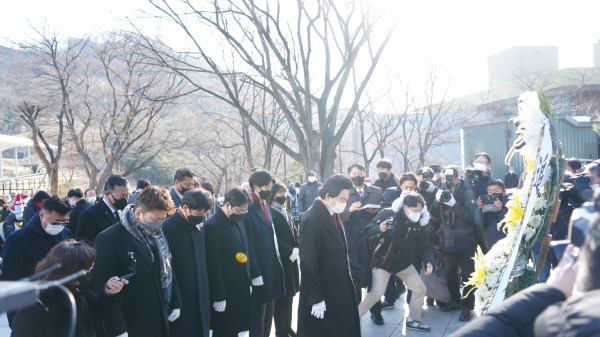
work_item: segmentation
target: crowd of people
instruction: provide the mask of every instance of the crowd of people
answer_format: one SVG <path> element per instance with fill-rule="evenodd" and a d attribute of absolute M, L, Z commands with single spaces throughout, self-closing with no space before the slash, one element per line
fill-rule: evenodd
<path fill-rule="evenodd" d="M 384 325 L 382 310 L 391 309 L 405 291 L 409 309 L 404 322 L 406 329 L 427 332 L 432 330 L 421 318 L 424 303 L 445 312 L 460 311 L 459 320 L 468 322 L 473 318 L 474 290 L 467 282 L 474 271 L 473 257 L 478 246 L 485 252 L 505 236 L 500 223 L 506 214 L 509 191 L 525 179 L 510 167 L 503 180 L 492 177 L 490 155 L 477 153 L 472 164 L 460 173 L 457 168 L 432 165 L 395 177 L 390 159 L 377 161 L 378 179 L 369 185 L 365 168 L 360 162 L 349 166 L 345 175 L 337 174 L 320 183 L 314 171 L 307 172 L 307 183 L 282 183 L 265 170 L 253 169 L 248 181 L 225 192 L 222 202 L 217 201 L 214 187 L 208 181 L 200 184 L 191 169 L 178 169 L 169 190 L 140 179 L 133 194 L 126 179 L 118 175 L 109 176 L 99 197 L 93 190 L 72 189 L 64 197 L 39 191 L 30 198 L 24 194 L 0 199 L 3 236 L 0 240 L 2 259 L 1 280 L 14 281 L 51 269 L 42 279 L 55 281 L 83 269 L 84 276 L 65 285 L 75 296 L 77 307 L 76 336 L 138 337 L 197 336 L 235 336 L 247 330 L 251 337 L 269 337 L 273 323 L 276 337 L 361 336 L 360 318 L 369 311 L 373 324 Z M 568 325 L 572 311 L 556 303 L 565 300 L 577 308 L 578 318 L 599 319 L 583 309 L 593 306 L 592 300 L 576 298 L 571 293 L 595 292 L 600 287 L 598 275 L 598 225 L 596 221 L 582 250 L 587 268 L 573 269 L 575 262 L 561 261 L 548 279 L 552 265 L 549 259 L 538 280 L 546 285 L 533 287 L 504 302 L 501 308 L 464 327 L 463 335 L 526 335 L 531 331 L 544 336 L 585 324 L 580 321 Z M 60 292 L 46 291 L 34 306 L 6 313 L 13 336 L 67 336 L 69 318 L 66 299 Z M 578 189 L 595 189 L 600 183 L 600 163 L 594 162 L 584 169 L 578 160 L 570 159 L 567 165 Z M 582 205 L 582 200 L 561 198 L 560 216 L 550 229 L 554 240 L 565 239 L 572 211 Z M 293 326 L 293 299 L 298 293 L 297 326 Z M 534 260 L 539 259 L 539 247 L 534 247 Z M 561 319 L 551 323 L 553 313 Z"/>

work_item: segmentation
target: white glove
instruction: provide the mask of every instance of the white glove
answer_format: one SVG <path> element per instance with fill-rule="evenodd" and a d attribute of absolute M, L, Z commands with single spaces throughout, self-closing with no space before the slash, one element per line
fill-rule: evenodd
<path fill-rule="evenodd" d="M 171 313 L 168 317 L 169 322 L 173 322 L 174 321 L 178 318 L 179 318 L 180 314 L 180 309 L 173 309 Z"/>
<path fill-rule="evenodd" d="M 456 201 L 453 196 L 454 195 L 450 194 L 451 195 L 451 199 L 448 201 L 443 203 L 451 207 L 453 207 L 456 202 Z"/>
<path fill-rule="evenodd" d="M 262 276 L 260 276 L 252 280 L 252 285 L 255 286 L 260 286 L 264 285 L 264 282 Z"/>
<path fill-rule="evenodd" d="M 128 333 L 126 332 L 122 334 L 115 337 L 128 337 Z"/>
<path fill-rule="evenodd" d="M 215 311 L 220 312 L 224 312 L 226 307 L 226 300 L 222 301 L 213 303 L 213 308 L 214 306 Z"/>
<path fill-rule="evenodd" d="M 430 218 L 430 214 L 426 208 L 424 206 L 423 212 L 421 215 L 420 222 L 420 226 L 426 226 L 429 222 Z"/>
<path fill-rule="evenodd" d="M 440 188 L 436 194 L 435 199 L 436 197 L 436 201 L 440 202 L 441 195 L 443 192 L 442 188 L 441 190 Z"/>
<path fill-rule="evenodd" d="M 435 190 L 436 186 L 434 185 L 436 184 L 430 183 L 428 189 L 427 188 L 426 192 L 431 193 Z"/>
<path fill-rule="evenodd" d="M 290 257 L 288 258 L 293 262 L 298 258 L 299 254 L 299 248 L 293 248 L 293 251 Z"/>
<path fill-rule="evenodd" d="M 322 319 L 324 318 L 324 313 L 326 310 L 326 306 L 324 301 L 321 302 L 313 305 L 312 308 L 311 314 L 317 318 Z"/>

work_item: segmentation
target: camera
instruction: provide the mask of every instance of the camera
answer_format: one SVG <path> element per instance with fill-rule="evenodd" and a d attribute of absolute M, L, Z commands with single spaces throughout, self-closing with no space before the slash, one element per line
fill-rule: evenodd
<path fill-rule="evenodd" d="M 560 199 L 563 200 L 569 199 L 573 202 L 578 203 L 587 202 L 592 198 L 593 192 L 589 185 L 589 178 L 583 173 L 574 175 L 566 176 L 564 181 L 561 187 L 560 194 Z M 580 181 L 581 176 L 585 179 L 585 184 L 581 185 Z"/>
<path fill-rule="evenodd" d="M 384 235 L 387 236 L 392 237 L 394 233 L 396 225 L 396 223 L 394 219 L 394 217 L 391 217 L 385 221 L 387 224 L 387 229 L 385 233 L 384 231 Z"/>
<path fill-rule="evenodd" d="M 466 178 L 469 184 L 471 185 L 475 185 L 478 183 L 480 174 L 481 175 L 484 172 L 481 170 L 471 168 L 466 170 Z"/>
<path fill-rule="evenodd" d="M 446 179 L 446 180 L 443 186 L 445 187 L 440 197 L 440 201 L 443 202 L 447 202 L 451 200 L 452 196 L 452 190 L 454 187 L 453 181 L 454 179 L 454 171 L 451 169 L 446 169 L 444 172 Z"/>
<path fill-rule="evenodd" d="M 481 195 L 480 198 L 482 202 L 482 211 L 483 213 L 492 212 L 499 212 L 500 210 L 499 208 L 494 205 L 494 203 L 497 199 L 502 201 L 503 197 L 504 196 L 500 193 L 494 193 L 490 194 L 486 195 Z"/>
<path fill-rule="evenodd" d="M 420 184 L 420 189 L 426 191 L 430 186 L 434 184 L 432 181 L 426 180 L 422 180 Z"/>
<path fill-rule="evenodd" d="M 599 209 L 598 199 L 593 203 L 587 203 L 583 206 L 574 210 L 569 224 L 568 235 L 568 239 L 564 240 L 551 241 L 549 249 L 548 256 L 553 266 L 557 266 L 562 257 L 567 246 L 570 243 L 577 247 L 582 247 L 588 232 L 589 225 L 594 221 L 597 214 L 597 209 Z"/>

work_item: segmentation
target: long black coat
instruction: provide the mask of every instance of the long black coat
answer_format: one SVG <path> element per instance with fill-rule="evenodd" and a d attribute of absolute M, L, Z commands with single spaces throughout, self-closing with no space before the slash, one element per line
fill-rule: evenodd
<path fill-rule="evenodd" d="M 168 241 L 171 250 L 173 267 L 176 272 L 177 281 L 182 297 L 182 305 L 181 316 L 175 321 L 170 323 L 170 337 L 183 336 L 209 336 L 211 304 L 209 298 L 209 285 L 206 265 L 205 242 L 205 228 L 191 225 L 177 212 L 162 222 L 163 232 Z"/>
<path fill-rule="evenodd" d="M 302 219 L 299 233 L 301 281 L 298 309 L 298 329 L 297 336 L 302 337 L 335 337 L 339 336 L 350 337 L 361 335 L 359 314 L 354 285 L 350 273 L 345 234 L 341 222 L 337 230 L 328 209 L 317 199 Z M 318 319 L 311 315 L 312 306 L 325 300 L 326 310 L 323 319 Z"/>
<path fill-rule="evenodd" d="M 61 337 L 65 336 L 69 326 L 70 318 L 70 308 L 65 296 L 57 291 L 43 293 L 40 297 L 40 301 L 29 307 L 18 311 L 13 322 L 11 327 L 12 331 L 11 336 L 20 337 Z M 75 337 L 91 337 L 94 333 L 94 321 L 108 318 L 110 314 L 121 302 L 119 294 L 111 296 L 103 294 L 100 296 L 90 290 L 84 290 L 77 300 L 77 320 L 84 323 L 77 327 Z M 85 322 L 82 318 L 82 308 L 81 303 L 85 302 L 87 310 L 92 319 L 91 324 L 85 325 Z"/>
<path fill-rule="evenodd" d="M 377 214 L 370 213 L 365 210 L 357 210 L 351 213 L 350 214 L 349 209 L 354 202 L 361 202 L 362 205 L 371 204 L 381 204 L 384 200 L 382 191 L 379 187 L 364 185 L 364 193 L 362 198 L 360 198 L 359 193 L 354 186 L 350 191 L 346 206 L 343 212 L 339 214 L 340 219 L 343 223 L 345 234 L 349 249 L 351 248 L 355 241 L 357 236 L 370 222 Z"/>
<path fill-rule="evenodd" d="M 273 222 L 278 241 L 278 246 L 283 266 L 285 278 L 285 297 L 290 298 L 294 297 L 299 289 L 299 272 L 298 261 L 297 259 L 293 262 L 288 258 L 292 255 L 293 249 L 299 247 L 298 240 L 298 233 L 294 222 L 291 218 L 291 215 L 284 206 L 284 209 L 287 213 L 289 221 L 277 210 L 271 207 L 271 213 L 273 217 Z"/>
<path fill-rule="evenodd" d="M 268 222 L 259 205 L 256 202 L 249 206 L 248 212 L 244 217 L 243 221 L 246 231 L 248 242 L 251 263 L 250 268 L 252 280 L 262 275 L 264 285 L 253 287 L 252 300 L 253 303 L 268 303 L 277 299 L 285 295 L 285 285 L 283 267 L 277 255 L 277 249 L 275 242 L 272 222 Z"/>
<path fill-rule="evenodd" d="M 89 207 L 84 211 L 80 215 L 75 233 L 75 237 L 79 240 L 84 240 L 93 245 L 96 237 L 99 233 L 110 227 L 114 224 L 118 222 L 112 212 L 112 211 L 104 201 L 105 200 L 101 200 Z"/>
<path fill-rule="evenodd" d="M 123 276 L 130 273 L 131 260 L 127 252 L 133 252 L 136 260 L 137 273 L 129 279 L 129 284 L 123 288 L 120 294 L 123 302 L 104 323 L 106 336 L 117 336 L 127 331 L 129 337 L 145 337 L 162 336 L 161 329 L 168 332 L 169 324 L 167 318 L 172 309 L 182 308 L 181 297 L 176 278 L 176 271 L 173 272 L 172 285 L 172 293 L 170 303 L 163 299 L 157 250 L 154 254 L 156 263 L 153 263 L 145 246 L 134 238 L 120 223 L 111 227 L 97 235 L 94 246 L 97 252 L 97 257 L 94 265 L 95 277 L 95 289 L 97 293 L 101 292 L 108 279 L 116 275 Z"/>
<path fill-rule="evenodd" d="M 65 226 L 68 228 L 73 232 L 75 232 L 81 213 L 87 209 L 88 208 L 92 206 L 88 201 L 82 198 L 83 199 L 79 200 L 69 215 L 69 225 Z"/>
<path fill-rule="evenodd" d="M 206 253 L 211 305 L 210 328 L 215 332 L 226 334 L 234 334 L 250 330 L 251 324 L 251 300 L 250 289 L 251 285 L 250 270 L 251 259 L 247 259 L 245 263 L 239 261 L 236 257 L 239 252 L 249 256 L 248 244 L 244 224 L 231 222 L 219 207 L 213 216 L 204 222 L 204 228 L 206 236 Z M 212 306 L 213 302 L 220 302 L 226 300 L 226 308 L 224 312 L 216 312 Z"/>
<path fill-rule="evenodd" d="M 23 210 L 23 214 L 22 223 L 26 224 L 32 219 L 34 215 L 38 213 L 40 209 L 36 204 L 33 199 L 29 199 L 26 205 Z"/>

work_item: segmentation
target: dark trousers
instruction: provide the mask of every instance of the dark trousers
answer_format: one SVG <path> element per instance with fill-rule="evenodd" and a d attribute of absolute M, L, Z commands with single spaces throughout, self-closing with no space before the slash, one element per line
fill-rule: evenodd
<path fill-rule="evenodd" d="M 462 253 L 450 253 L 444 252 L 444 269 L 446 276 L 447 283 L 452 300 L 457 303 L 462 303 L 463 307 L 466 307 L 472 310 L 474 306 L 475 299 L 474 294 L 474 290 L 472 286 L 464 286 L 463 290 L 463 294 L 470 294 L 465 298 L 461 298 L 459 281 L 457 273 L 460 265 L 463 286 L 469 281 L 470 276 L 474 271 L 474 259 L 473 261 L 474 252 Z"/>
<path fill-rule="evenodd" d="M 370 308 L 370 312 L 375 315 L 380 315 L 382 311 L 382 302 L 383 301 L 379 300 Z M 362 288 L 356 288 L 356 293 L 357 303 L 360 303 L 362 300 Z M 371 287 L 367 287 L 367 292 L 371 291 Z"/>
<path fill-rule="evenodd" d="M 249 334 L 250 337 L 269 337 L 273 320 L 275 304 L 275 301 L 272 301 L 268 303 L 251 303 L 251 328 Z"/>
<path fill-rule="evenodd" d="M 288 334 L 294 333 L 292 326 L 293 297 L 288 298 L 284 297 L 275 300 L 274 317 L 276 336 L 281 334 L 282 335 L 288 336 Z"/>

